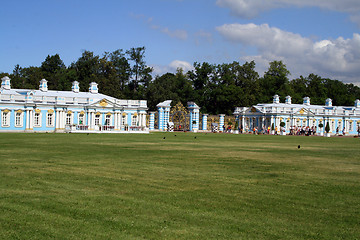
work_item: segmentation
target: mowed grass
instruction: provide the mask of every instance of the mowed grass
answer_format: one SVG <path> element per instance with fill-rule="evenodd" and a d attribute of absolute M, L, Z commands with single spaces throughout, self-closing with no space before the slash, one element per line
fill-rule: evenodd
<path fill-rule="evenodd" d="M 145 135 L 119 134 L 43 134 L 1 133 L 0 141 L 0 239 L 295 239 L 360 239 L 360 140 L 355 138 L 338 138 L 275 136 L 232 135 L 228 134 L 158 133 Z"/>

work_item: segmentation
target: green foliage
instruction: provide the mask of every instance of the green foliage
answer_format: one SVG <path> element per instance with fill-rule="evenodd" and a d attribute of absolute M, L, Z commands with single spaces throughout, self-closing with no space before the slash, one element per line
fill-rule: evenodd
<path fill-rule="evenodd" d="M 329 133 L 330 129 L 329 121 L 328 123 L 327 121 L 325 128 L 325 132 L 328 133 Z"/>
<path fill-rule="evenodd" d="M 282 100 L 288 95 L 292 96 L 292 103 L 302 103 L 303 97 L 309 96 L 312 104 L 323 105 L 328 97 L 332 99 L 334 105 L 351 106 L 360 95 L 360 88 L 352 84 L 345 84 L 338 80 L 326 79 L 314 74 L 310 74 L 306 77 L 301 76 L 289 81 L 290 72 L 282 61 L 274 61 L 269 63 L 269 68 L 261 78 L 255 69 L 256 65 L 254 61 L 242 63 L 236 62 L 219 64 L 201 63 L 194 62 L 194 69 L 185 73 L 179 68 L 176 73 L 165 73 L 153 78 L 152 73 L 153 69 L 147 66 L 145 60 L 145 47 L 137 47 L 125 51 L 121 49 L 110 52 L 105 52 L 103 56 L 99 56 L 90 51 L 85 50 L 79 58 L 67 68 L 58 54 L 52 56 L 48 55 L 40 67 L 28 67 L 24 68 L 18 65 L 14 67 L 13 73 L 1 73 L 12 78 L 11 84 L 13 88 L 18 88 L 38 89 L 40 80 L 44 78 L 48 80 L 49 90 L 71 90 L 71 83 L 75 80 L 79 82 L 81 91 L 87 91 L 90 82 L 97 82 L 101 93 L 120 99 L 147 99 L 149 110 L 156 110 L 156 106 L 159 102 L 170 99 L 177 103 L 181 101 L 185 106 L 188 101 L 194 101 L 200 106 L 203 113 L 231 115 L 236 107 L 243 106 L 249 106 L 259 103 L 266 103 L 271 102 L 274 95 L 278 94 Z"/>
<path fill-rule="evenodd" d="M 280 127 L 285 127 L 285 122 L 281 122 L 280 125 Z"/>
<path fill-rule="evenodd" d="M 320 122 L 318 126 L 320 127 L 318 128 L 323 128 L 324 125 L 321 123 Z"/>

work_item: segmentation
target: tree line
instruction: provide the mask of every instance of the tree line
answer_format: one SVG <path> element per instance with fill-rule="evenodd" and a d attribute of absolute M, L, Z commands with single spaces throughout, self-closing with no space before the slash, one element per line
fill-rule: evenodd
<path fill-rule="evenodd" d="M 11 78 L 12 88 L 25 89 L 38 89 L 39 81 L 44 78 L 48 80 L 48 89 L 53 90 L 65 90 L 70 91 L 73 81 L 78 81 L 81 91 L 87 91 L 90 82 L 97 82 L 101 93 L 120 99 L 147 99 L 149 110 L 156 110 L 156 104 L 162 101 L 171 99 L 175 105 L 180 101 L 185 105 L 188 101 L 195 101 L 201 108 L 201 112 L 212 114 L 231 114 L 237 106 L 249 106 L 259 103 L 270 103 L 274 95 L 278 94 L 283 103 L 286 96 L 290 94 L 293 103 L 302 103 L 303 97 L 307 96 L 311 98 L 311 104 L 324 105 L 326 98 L 331 98 L 334 105 L 352 106 L 355 100 L 360 97 L 360 88 L 352 84 L 346 84 L 340 81 L 321 77 L 315 74 L 310 74 L 306 77 L 302 76 L 289 80 L 290 73 L 282 61 L 274 61 L 269 63 L 268 69 L 261 78 L 255 70 L 255 61 L 247 62 L 242 65 L 238 62 L 218 64 L 211 64 L 206 62 L 200 63 L 195 62 L 193 70 L 186 72 L 179 68 L 176 73 L 166 73 L 162 75 L 152 76 L 153 69 L 145 64 L 145 47 L 137 47 L 125 51 L 121 49 L 111 52 L 105 52 L 102 56 L 96 55 L 90 51 L 83 51 L 81 56 L 69 66 L 65 65 L 58 54 L 48 55 L 39 67 L 23 67 L 16 65 L 12 73 L 0 73 L 0 77 L 7 76 Z"/>

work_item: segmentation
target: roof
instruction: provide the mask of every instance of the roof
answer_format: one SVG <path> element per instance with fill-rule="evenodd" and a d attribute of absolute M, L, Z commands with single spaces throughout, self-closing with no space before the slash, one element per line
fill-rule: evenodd
<path fill-rule="evenodd" d="M 9 89 L 11 90 L 2 89 L 1 93 L 3 94 L 16 95 L 27 95 L 31 93 L 35 96 L 39 96 L 58 97 L 64 97 L 75 98 L 73 97 L 82 98 L 103 99 L 107 99 L 113 101 L 115 100 L 115 98 L 99 93 L 81 92 L 75 93 L 77 92 L 69 91 L 57 91 L 53 90 L 43 91 L 39 90 L 21 89 Z"/>

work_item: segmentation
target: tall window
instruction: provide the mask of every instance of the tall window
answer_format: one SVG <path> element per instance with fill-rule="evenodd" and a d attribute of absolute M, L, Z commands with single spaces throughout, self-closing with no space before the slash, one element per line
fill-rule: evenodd
<path fill-rule="evenodd" d="M 108 126 L 112 125 L 111 124 L 111 115 L 106 115 L 105 121 L 105 125 Z"/>
<path fill-rule="evenodd" d="M 48 113 L 47 116 L 47 127 L 53 127 L 54 123 L 53 118 L 54 114 L 52 113 Z"/>
<path fill-rule="evenodd" d="M 84 118 L 85 120 L 84 114 L 79 114 L 79 120 L 78 118 L 79 125 L 84 125 Z"/>
<path fill-rule="evenodd" d="M 10 112 L 6 111 L 2 111 L 2 127 L 9 127 L 10 125 Z"/>
<path fill-rule="evenodd" d="M 98 115 L 95 115 L 95 125 L 100 125 L 100 114 L 96 114 Z"/>
<path fill-rule="evenodd" d="M 71 113 L 67 113 L 66 118 L 66 125 L 71 125 L 72 123 L 72 114 Z"/>
<path fill-rule="evenodd" d="M 34 117 L 34 127 L 41 127 L 41 113 L 39 113 L 35 112 Z"/>
<path fill-rule="evenodd" d="M 126 125 L 126 115 L 123 115 L 122 118 L 122 123 L 121 123 L 123 126 Z"/>
<path fill-rule="evenodd" d="M 137 115 L 132 115 L 132 126 L 137 126 Z"/>
<path fill-rule="evenodd" d="M 23 125 L 23 113 L 21 112 L 16 112 L 15 117 L 15 127 L 22 127 Z"/>

